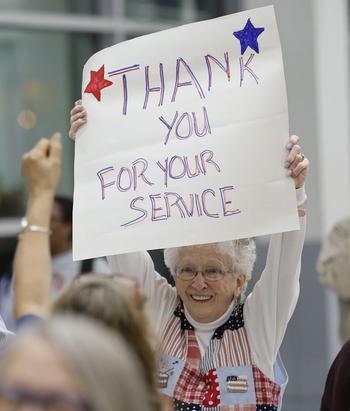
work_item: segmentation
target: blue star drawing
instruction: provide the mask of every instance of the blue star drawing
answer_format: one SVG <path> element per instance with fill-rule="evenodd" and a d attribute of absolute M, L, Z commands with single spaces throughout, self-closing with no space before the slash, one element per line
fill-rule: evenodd
<path fill-rule="evenodd" d="M 262 28 L 258 28 L 254 27 L 249 18 L 244 28 L 244 29 L 239 31 L 233 32 L 233 35 L 240 41 L 241 49 L 241 55 L 243 55 L 247 48 L 247 47 L 251 47 L 255 52 L 259 53 L 259 47 L 257 39 L 260 34 L 266 29 Z"/>

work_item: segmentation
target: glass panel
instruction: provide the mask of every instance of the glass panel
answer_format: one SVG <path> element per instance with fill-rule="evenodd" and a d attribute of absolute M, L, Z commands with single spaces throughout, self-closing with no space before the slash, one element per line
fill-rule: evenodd
<path fill-rule="evenodd" d="M 162 1 L 154 0 L 130 0 L 125 3 L 125 13 L 127 17 L 137 18 L 141 18 L 145 20 L 150 20 L 156 17 L 159 19 L 178 20 L 181 15 L 180 5 L 181 7 L 181 0 L 166 0 Z"/>
<path fill-rule="evenodd" d="M 191 17 L 191 12 L 196 20 L 215 17 L 228 13 L 237 11 L 241 9 L 241 0 L 140 0 L 98 0 L 100 1 L 89 0 L 0 0 L 0 11 L 4 10 L 56 12 L 61 13 L 65 12 L 69 13 L 96 14 L 111 15 L 114 7 L 118 11 L 118 5 L 125 9 L 126 16 L 149 20 L 155 18 L 171 20 L 180 20 L 186 17 Z"/>
<path fill-rule="evenodd" d="M 69 114 L 72 104 L 81 95 L 81 73 L 84 62 L 94 53 L 105 46 L 101 42 L 101 38 L 95 35 L 50 32 L 0 30 L 0 155 L 0 215 L 21 215 L 23 203 L 20 199 L 23 192 L 23 183 L 20 173 L 20 160 L 23 153 L 32 147 L 40 137 L 49 137 L 54 131 L 60 131 L 64 135 L 63 146 L 63 161 L 62 174 L 59 190 L 62 194 L 71 195 L 73 187 L 73 155 L 74 145 L 67 137 L 69 125 Z"/>
<path fill-rule="evenodd" d="M 0 11 L 32 11 L 68 13 L 95 14 L 107 14 L 112 10 L 110 5 L 112 0 L 99 0 L 98 2 L 93 0 L 17 0 L 0 0 Z"/>
<path fill-rule="evenodd" d="M 222 14 L 224 14 L 224 0 L 218 0 L 214 1 L 210 0 L 128 0 L 125 5 L 126 9 L 126 14 L 128 17 L 141 18 L 149 20 L 153 18 L 171 20 L 178 20 L 187 22 L 212 18 Z"/>
<path fill-rule="evenodd" d="M 127 17 L 146 20 L 151 20 L 155 18 L 161 20 L 179 21 L 181 23 L 187 23 L 195 21 L 208 19 L 240 11 L 242 8 L 242 0 L 170 0 L 129 0 L 125 2 L 125 12 Z"/>

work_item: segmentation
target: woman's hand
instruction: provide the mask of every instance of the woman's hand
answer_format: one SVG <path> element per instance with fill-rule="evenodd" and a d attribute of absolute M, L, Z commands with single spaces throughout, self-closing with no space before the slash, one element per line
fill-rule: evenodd
<path fill-rule="evenodd" d="M 42 139 L 28 152 L 23 155 L 21 168 L 22 174 L 26 181 L 31 195 L 35 196 L 49 193 L 53 196 L 60 178 L 61 168 L 61 153 L 62 149 L 61 142 L 61 136 L 59 133 L 55 133 L 50 139 Z"/>
<path fill-rule="evenodd" d="M 83 101 L 80 100 L 76 101 L 72 110 L 71 109 L 70 123 L 71 125 L 69 133 L 69 137 L 73 140 L 75 140 L 77 132 L 83 124 L 84 125 L 87 121 L 87 113 L 83 106 L 82 107 L 82 102 Z"/>
<path fill-rule="evenodd" d="M 305 181 L 309 168 L 309 161 L 301 152 L 301 147 L 299 144 L 299 139 L 297 135 L 292 135 L 286 147 L 289 152 L 286 158 L 286 163 L 285 161 L 284 166 L 287 170 L 287 174 L 291 176 L 294 180 L 296 190 L 304 185 Z"/>
<path fill-rule="evenodd" d="M 305 183 L 306 176 L 308 172 L 309 168 L 309 161 L 301 152 L 301 146 L 297 143 L 299 143 L 299 138 L 292 134 L 286 147 L 289 152 L 286 158 L 286 163 L 285 161 L 284 166 L 287 170 L 287 174 L 294 179 L 295 187 L 297 189 L 302 187 Z M 305 203 L 298 205 L 298 215 L 301 217 L 305 216 Z"/>

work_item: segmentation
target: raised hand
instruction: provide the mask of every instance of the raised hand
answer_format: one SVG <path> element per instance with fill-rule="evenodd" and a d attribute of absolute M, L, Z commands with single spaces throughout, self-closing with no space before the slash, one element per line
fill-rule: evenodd
<path fill-rule="evenodd" d="M 54 193 L 56 189 L 60 176 L 61 170 L 61 136 L 59 133 L 55 133 L 50 139 L 42 139 L 28 152 L 23 155 L 22 160 L 22 174 L 26 181 L 31 194 L 34 195 L 46 192 Z"/>
<path fill-rule="evenodd" d="M 69 133 L 69 137 L 73 140 L 75 140 L 77 132 L 83 124 L 84 125 L 87 121 L 87 113 L 83 106 L 82 107 L 82 102 L 83 101 L 80 100 L 76 101 L 73 108 L 70 113 L 71 114 L 70 119 L 70 123 L 71 125 Z"/>
<path fill-rule="evenodd" d="M 284 166 L 287 170 L 287 174 L 291 176 L 294 180 L 296 189 L 297 189 L 303 186 L 309 169 L 309 161 L 301 152 L 301 147 L 299 143 L 299 137 L 292 134 L 286 147 L 289 152 L 286 158 L 286 163 L 285 161 Z"/>

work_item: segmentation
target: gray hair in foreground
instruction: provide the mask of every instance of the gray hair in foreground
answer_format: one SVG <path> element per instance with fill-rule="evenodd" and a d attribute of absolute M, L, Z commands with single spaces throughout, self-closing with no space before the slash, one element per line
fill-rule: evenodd
<path fill-rule="evenodd" d="M 241 300 L 243 300 L 245 296 L 245 292 L 248 282 L 251 278 L 254 265 L 256 258 L 256 248 L 255 241 L 250 238 L 213 243 L 222 254 L 229 257 L 230 265 L 229 269 L 233 274 L 236 277 L 244 273 L 246 277 L 246 282 L 241 291 Z M 164 260 L 166 265 L 174 276 L 180 251 L 180 250 L 185 247 L 176 247 L 164 249 Z"/>
<path fill-rule="evenodd" d="M 49 344 L 60 356 L 71 371 L 80 381 L 84 389 L 86 397 L 92 403 L 92 411 L 153 411 L 149 405 L 149 397 L 135 357 L 118 334 L 111 331 L 104 326 L 92 320 L 77 316 L 57 315 L 48 320 L 26 329 L 16 339 L 7 353 L 2 364 L 2 371 L 11 365 L 11 361 L 15 361 L 16 353 L 20 350 L 24 350 L 38 338 Z M 32 377 L 35 378 L 35 371 Z"/>

